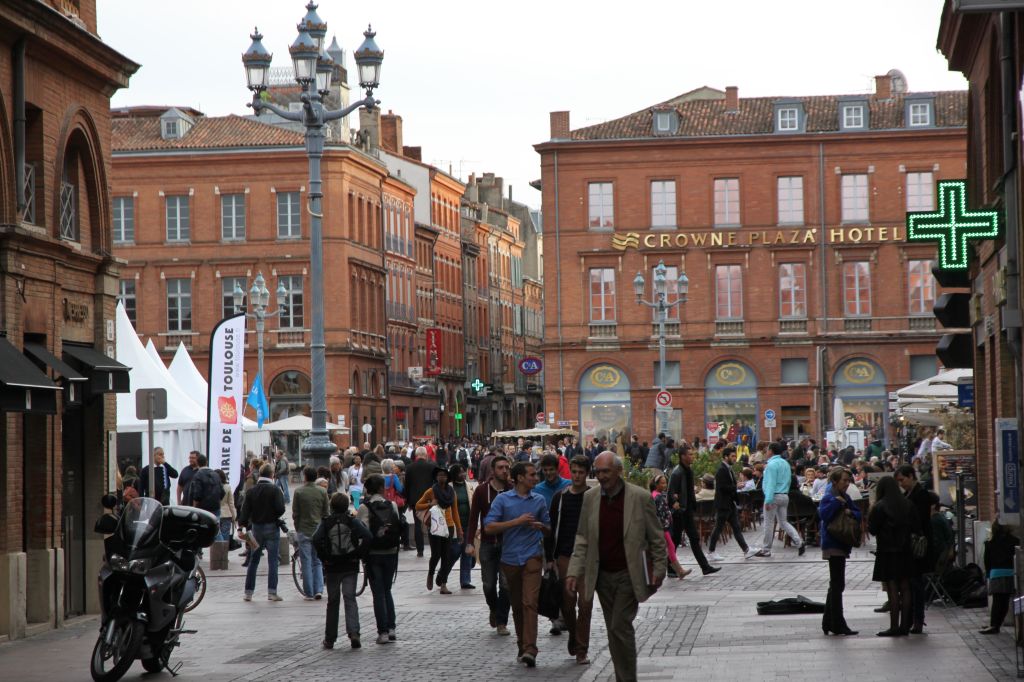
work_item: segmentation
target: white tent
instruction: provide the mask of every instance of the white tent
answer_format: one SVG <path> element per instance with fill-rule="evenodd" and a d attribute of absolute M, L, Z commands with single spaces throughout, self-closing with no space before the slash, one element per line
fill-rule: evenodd
<path fill-rule="evenodd" d="M 897 413 L 905 416 L 912 421 L 924 424 L 936 424 L 941 422 L 940 416 L 941 412 L 958 406 L 958 384 L 961 380 L 973 378 L 973 372 L 969 369 L 950 369 L 924 380 L 919 381 L 896 391 L 897 397 Z"/>
<path fill-rule="evenodd" d="M 265 422 L 263 427 L 265 431 L 282 432 L 308 432 L 312 430 L 312 421 L 311 417 L 303 415 L 296 415 L 287 418 L 271 422 Z M 326 425 L 327 430 L 337 432 L 341 434 L 349 434 L 349 428 L 328 422 Z"/>
<path fill-rule="evenodd" d="M 183 343 L 180 343 L 168 368 L 169 373 L 178 386 L 195 399 L 205 409 L 207 402 L 209 389 L 208 384 L 196 367 L 186 348 Z M 243 446 L 246 451 L 251 451 L 257 454 L 261 453 L 264 446 L 269 446 L 271 442 L 269 430 L 260 430 L 256 421 L 242 416 L 243 436 Z"/>
<path fill-rule="evenodd" d="M 122 433 L 142 433 L 142 465 L 148 464 L 151 447 L 156 446 L 162 447 L 169 463 L 178 469 L 187 464 L 187 455 L 190 450 L 204 450 L 206 438 L 206 416 L 203 409 L 171 379 L 165 366 L 154 362 L 141 343 L 122 305 L 118 304 L 116 315 L 116 359 L 132 368 L 129 373 L 131 392 L 117 394 L 117 432 Z M 136 391 L 142 388 L 164 388 L 167 392 L 167 418 L 154 421 L 154 440 L 152 446 L 148 443 L 147 422 L 136 418 Z"/>

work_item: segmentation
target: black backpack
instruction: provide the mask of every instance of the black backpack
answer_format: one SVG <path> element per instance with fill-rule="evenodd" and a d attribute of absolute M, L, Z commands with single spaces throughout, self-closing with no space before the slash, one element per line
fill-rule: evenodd
<path fill-rule="evenodd" d="M 369 521 L 369 527 L 372 537 L 370 544 L 370 550 L 389 550 L 397 548 L 401 543 L 401 526 L 399 517 L 394 508 L 392 502 L 385 500 L 375 500 L 368 503 Z"/>
<path fill-rule="evenodd" d="M 197 471 L 190 484 L 189 491 L 193 505 L 208 511 L 219 513 L 221 501 L 225 493 L 218 476 L 210 469 L 204 468 Z"/>
<path fill-rule="evenodd" d="M 351 525 L 339 519 L 334 521 L 319 538 L 314 547 L 318 557 L 324 564 L 335 565 L 353 561 L 359 558 L 358 538 L 352 534 Z"/>

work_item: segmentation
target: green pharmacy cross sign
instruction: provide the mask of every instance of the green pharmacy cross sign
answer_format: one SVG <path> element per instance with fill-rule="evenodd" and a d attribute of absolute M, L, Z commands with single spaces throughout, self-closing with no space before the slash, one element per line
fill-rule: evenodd
<path fill-rule="evenodd" d="M 939 269 L 944 270 L 966 270 L 968 266 L 968 241 L 997 238 L 1000 234 L 1000 224 L 998 211 L 968 211 L 966 205 L 966 180 L 946 180 L 938 182 L 938 211 L 910 212 L 906 213 L 907 237 L 908 241 L 937 241 L 939 245 Z"/>
<path fill-rule="evenodd" d="M 475 391 L 479 393 L 486 385 L 478 378 L 472 382 L 471 386 Z"/>

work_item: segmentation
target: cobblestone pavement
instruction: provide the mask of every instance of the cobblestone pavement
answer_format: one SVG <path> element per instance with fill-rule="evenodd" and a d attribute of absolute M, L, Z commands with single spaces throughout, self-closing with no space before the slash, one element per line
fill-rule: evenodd
<path fill-rule="evenodd" d="M 703 578 L 698 570 L 684 581 L 671 581 L 641 608 L 636 622 L 640 680 L 823 680 L 842 670 L 842 676 L 864 675 L 873 680 L 953 680 L 960 682 L 1017 679 L 1011 627 L 996 637 L 975 634 L 987 618 L 987 610 L 929 609 L 926 636 L 892 639 L 878 639 L 873 632 L 887 626 L 886 617 L 871 611 L 883 598 L 871 579 L 871 556 L 861 550 L 848 565 L 847 618 L 860 637 L 822 637 L 818 615 L 760 617 L 755 612 L 756 601 L 800 594 L 822 601 L 827 584 L 827 565 L 811 553 L 800 559 L 792 548 L 774 552 L 773 558 L 744 561 L 733 543 L 719 550 L 727 558 L 720 573 Z M 373 643 L 374 624 L 369 594 L 359 599 L 364 648 L 352 651 L 343 637 L 330 652 L 320 648 L 325 602 L 302 602 L 284 565 L 279 590 L 286 601 L 272 604 L 265 599 L 265 577 L 260 579 L 253 603 L 241 602 L 242 570 L 233 556 L 231 570 L 210 574 L 208 595 L 186 624 L 199 632 L 187 638 L 172 660 L 181 662 L 178 680 L 185 682 L 271 681 L 356 679 L 420 682 L 425 676 L 447 682 L 525 679 L 590 682 L 614 679 L 600 607 L 595 607 L 591 643 L 592 666 L 577 666 L 566 652 L 566 636 L 550 636 L 544 619 L 540 624 L 538 667 L 530 671 L 515 663 L 515 637 L 499 637 L 488 627 L 481 590 L 457 590 L 451 597 L 425 591 L 426 560 L 403 552 L 396 590 L 398 643 L 383 646 Z M 81 617 L 62 630 L 0 646 L 1 679 L 41 682 L 88 679 L 88 661 L 99 621 Z M 155 681 L 136 664 L 124 679 Z M 685 566 L 694 564 L 688 548 L 678 553 Z"/>

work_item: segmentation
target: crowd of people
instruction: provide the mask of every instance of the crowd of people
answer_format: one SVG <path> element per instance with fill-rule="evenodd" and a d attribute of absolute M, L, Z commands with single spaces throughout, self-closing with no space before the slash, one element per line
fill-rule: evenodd
<path fill-rule="evenodd" d="M 949 564 L 953 551 L 952 532 L 929 485 L 930 451 L 949 447 L 940 428 L 916 444 L 909 462 L 873 444 L 868 451 L 820 448 L 814 440 L 760 442 L 677 442 L 660 433 L 650 447 L 634 436 L 627 445 L 594 439 L 584 447 L 573 437 L 541 445 L 522 440 L 498 446 L 469 441 L 352 447 L 332 458 L 326 467 L 301 469 L 302 484 L 289 489 L 290 464 L 281 450 L 264 459 L 249 456 L 240 484 L 233 491 L 200 453 L 191 453 L 188 466 L 179 473 L 167 464 L 159 448 L 154 452 L 155 496 L 167 503 L 176 479 L 176 503 L 202 507 L 221 518 L 221 540 L 244 539 L 247 571 L 242 598 L 252 601 L 261 556 L 268 554 L 267 598 L 279 602 L 277 557 L 287 504 L 301 558 L 303 599 L 314 601 L 328 597 L 323 647 L 333 648 L 339 635 L 340 609 L 344 603 L 345 634 L 354 649 L 362 646 L 356 596 L 358 570 L 363 566 L 371 589 L 378 645 L 398 641 L 392 588 L 402 552 L 429 553 L 425 589 L 449 596 L 454 588 L 473 591 L 472 572 L 478 566 L 488 623 L 498 636 L 508 636 L 511 611 L 520 663 L 536 666 L 541 587 L 548 573 L 557 578 L 561 597 L 555 613 L 547 612 L 552 634 L 568 633 L 566 648 L 580 666 L 590 662 L 590 625 L 594 594 L 601 603 L 617 680 L 636 680 L 636 648 L 633 624 L 639 605 L 659 588 L 667 574 L 681 580 L 691 572 L 680 563 L 677 548 L 687 546 L 705 577 L 720 571 L 723 557 L 716 551 L 727 529 L 747 560 L 772 556 L 777 531 L 786 534 L 799 557 L 815 545 L 828 565 L 829 584 L 821 629 L 825 635 L 857 635 L 844 618 L 845 565 L 865 526 L 876 541 L 873 578 L 881 583 L 889 599 L 878 611 L 889 612 L 889 625 L 878 636 L 899 636 L 924 632 L 925 577 Z M 997 524 L 985 553 L 993 604 L 988 634 L 998 632 L 1008 608 L 1015 537 Z M 763 532 L 753 547 L 744 534 L 740 498 L 757 497 Z M 816 523 L 799 529 L 790 524 L 790 500 L 801 495 L 815 501 Z M 124 496 L 150 494 L 148 466 L 139 474 L 127 469 L 123 479 Z M 698 509 L 703 499 L 714 508 L 711 535 L 698 532 Z M 693 469 L 696 455 L 714 454 L 715 468 L 698 476 Z M 649 483 L 646 490 L 625 480 L 630 472 L 641 471 Z M 871 491 L 874 501 L 869 509 L 862 501 Z"/>

